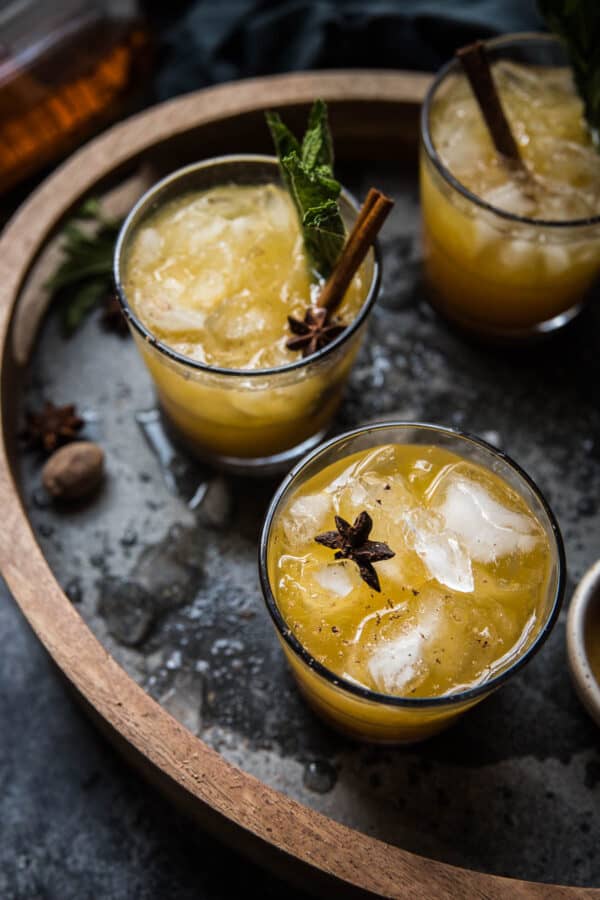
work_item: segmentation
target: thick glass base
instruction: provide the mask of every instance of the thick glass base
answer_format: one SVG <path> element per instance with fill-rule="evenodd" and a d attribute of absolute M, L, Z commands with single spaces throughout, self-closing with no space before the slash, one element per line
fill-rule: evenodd
<path fill-rule="evenodd" d="M 387 710 L 380 711 L 380 717 L 362 718 L 358 715 L 354 716 L 345 711 L 327 703 L 324 697 L 318 697 L 306 686 L 295 672 L 295 680 L 298 688 L 307 704 L 322 722 L 339 734 L 356 742 L 391 747 L 409 746 L 426 741 L 455 724 L 468 708 L 463 708 L 432 719 L 413 711 L 391 713 Z"/>
<path fill-rule="evenodd" d="M 307 453 L 323 441 L 327 433 L 327 429 L 321 429 L 319 432 L 294 447 L 280 453 L 266 457 L 254 458 L 247 458 L 231 456 L 219 456 L 211 457 L 203 456 L 203 460 L 211 462 L 215 467 L 237 474 L 249 476 L 265 476 L 281 474 L 286 472 Z"/>
<path fill-rule="evenodd" d="M 465 332 L 472 337 L 491 343 L 506 346 L 533 343 L 546 339 L 573 321 L 581 312 L 587 303 L 582 301 L 548 320 L 524 327 L 505 327 L 460 316 L 438 297 L 434 289 L 429 289 L 427 298 L 430 304 L 437 313 L 451 325 Z"/>
<path fill-rule="evenodd" d="M 329 429 L 324 428 L 299 444 L 279 453 L 262 457 L 240 457 L 210 453 L 187 438 L 173 422 L 161 404 L 160 409 L 163 422 L 171 440 L 194 458 L 216 469 L 236 475 L 252 477 L 266 477 L 284 474 L 307 453 L 323 441 Z"/>

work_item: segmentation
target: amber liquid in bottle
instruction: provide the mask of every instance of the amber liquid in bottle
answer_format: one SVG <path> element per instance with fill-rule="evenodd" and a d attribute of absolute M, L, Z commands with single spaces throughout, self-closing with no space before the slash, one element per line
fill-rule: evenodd
<path fill-rule="evenodd" d="M 45 51 L 34 48 L 31 52 L 32 61 L 23 64 L 23 54 L 12 55 L 10 49 L 0 46 L 0 192 L 4 192 L 35 172 L 58 160 L 111 121 L 128 111 L 135 102 L 151 60 L 149 35 L 142 23 L 133 21 L 114 21 L 104 17 L 68 23 L 57 41 Z"/>

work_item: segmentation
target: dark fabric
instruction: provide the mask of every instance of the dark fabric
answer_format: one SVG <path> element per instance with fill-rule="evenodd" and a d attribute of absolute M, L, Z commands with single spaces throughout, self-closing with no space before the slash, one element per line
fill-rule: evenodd
<path fill-rule="evenodd" d="M 164 36 L 165 52 L 157 85 L 160 100 L 212 83 L 275 72 L 323 68 L 372 67 L 435 70 L 461 45 L 477 38 L 510 31 L 539 30 L 544 26 L 533 0 L 365 0 L 223 0 L 195 0 Z"/>

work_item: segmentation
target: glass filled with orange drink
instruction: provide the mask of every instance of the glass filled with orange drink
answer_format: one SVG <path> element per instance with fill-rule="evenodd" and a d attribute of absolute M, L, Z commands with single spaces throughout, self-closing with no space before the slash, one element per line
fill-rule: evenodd
<path fill-rule="evenodd" d="M 504 163 L 496 152 L 470 86 L 457 58 L 446 65 L 433 81 L 422 108 L 420 177 L 425 275 L 432 303 L 445 317 L 474 332 L 494 338 L 519 340 L 555 330 L 573 318 L 590 294 L 600 270 L 600 155 L 589 130 L 564 49 L 558 40 L 546 35 L 513 35 L 489 41 L 485 46 L 496 88 L 529 176 Z"/>
<path fill-rule="evenodd" d="M 304 356 L 288 348 L 290 316 L 300 318 L 314 301 L 325 279 L 311 270 L 293 202 L 281 179 L 275 157 L 239 154 L 205 160 L 176 171 L 151 188 L 136 205 L 123 225 L 115 253 L 115 279 L 121 304 L 142 357 L 152 377 L 163 414 L 175 433 L 197 456 L 224 467 L 245 472 L 262 472 L 288 465 L 321 440 L 341 400 L 344 386 L 359 348 L 379 284 L 379 265 L 372 247 L 347 290 L 337 313 L 345 327 L 329 344 Z M 359 208 L 344 189 L 340 196 L 340 212 L 349 231 Z"/>
<path fill-rule="evenodd" d="M 374 742 L 402 743 L 421 740 L 439 731 L 510 678 L 540 647 L 556 620 L 566 579 L 564 553 L 558 525 L 537 487 L 508 457 L 478 439 L 430 424 L 384 423 L 344 434 L 310 453 L 283 482 L 267 515 L 260 548 L 260 572 L 264 596 L 284 651 L 302 693 L 325 721 L 353 737 Z"/>

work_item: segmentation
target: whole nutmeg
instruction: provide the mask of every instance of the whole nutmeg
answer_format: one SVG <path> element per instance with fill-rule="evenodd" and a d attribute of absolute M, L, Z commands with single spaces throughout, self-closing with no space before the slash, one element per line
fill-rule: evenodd
<path fill-rule="evenodd" d="M 82 498 L 92 493 L 99 485 L 102 480 L 104 472 L 104 452 L 96 443 L 84 441 L 77 441 L 66 445 L 54 452 L 44 465 L 42 472 L 42 479 L 44 487 L 53 498 L 60 500 L 69 501 Z"/>

